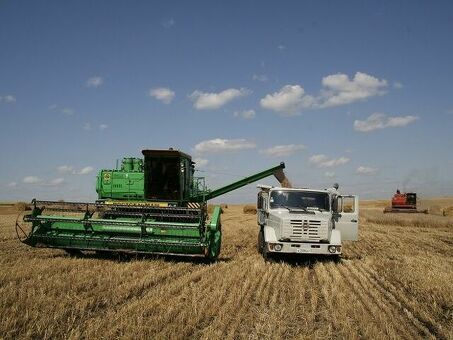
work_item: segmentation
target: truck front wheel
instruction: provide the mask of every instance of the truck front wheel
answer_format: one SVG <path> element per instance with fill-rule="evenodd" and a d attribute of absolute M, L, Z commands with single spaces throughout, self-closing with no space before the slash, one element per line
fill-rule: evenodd
<path fill-rule="evenodd" d="M 260 254 L 263 254 L 264 246 L 265 246 L 264 237 L 264 231 L 262 227 L 261 226 L 258 236 L 257 249 Z"/>

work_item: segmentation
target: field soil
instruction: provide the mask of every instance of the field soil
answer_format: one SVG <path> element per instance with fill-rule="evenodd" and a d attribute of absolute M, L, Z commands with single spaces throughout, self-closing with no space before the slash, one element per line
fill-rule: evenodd
<path fill-rule="evenodd" d="M 349 338 L 430 338 L 453 339 L 453 217 L 421 214 L 382 214 L 383 202 L 366 201 L 361 204 L 359 242 L 345 242 L 342 258 L 337 261 L 321 257 L 289 257 L 280 259 L 275 263 L 265 263 L 256 249 L 257 232 L 256 215 L 243 213 L 243 206 L 231 205 L 224 209 L 222 251 L 219 260 L 213 264 L 182 258 L 149 256 L 145 257 L 103 256 L 90 254 L 80 257 L 71 257 L 61 250 L 31 248 L 16 240 L 14 225 L 17 214 L 13 207 L 0 207 L 0 338 L 10 339 L 25 338 L 85 338 L 89 339 L 106 338 L 189 338 Z M 431 205 L 453 206 L 453 198 L 431 201 Z"/>

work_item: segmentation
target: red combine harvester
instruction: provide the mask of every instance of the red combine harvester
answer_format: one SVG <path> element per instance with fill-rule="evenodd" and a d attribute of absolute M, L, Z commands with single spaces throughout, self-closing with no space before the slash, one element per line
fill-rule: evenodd
<path fill-rule="evenodd" d="M 384 209 L 384 213 L 427 213 L 427 210 L 417 210 L 417 193 L 401 193 L 398 189 L 392 199 L 391 203 L 391 207 L 387 207 Z"/>

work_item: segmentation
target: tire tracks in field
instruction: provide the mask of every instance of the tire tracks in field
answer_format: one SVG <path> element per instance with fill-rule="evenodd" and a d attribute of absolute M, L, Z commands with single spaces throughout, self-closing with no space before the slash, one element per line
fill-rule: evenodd
<path fill-rule="evenodd" d="M 413 317 L 412 313 L 406 313 L 409 311 L 406 308 L 402 307 L 401 303 L 396 296 L 390 293 L 371 280 L 370 275 L 365 275 L 359 271 L 359 267 L 348 263 L 344 267 L 352 278 L 356 281 L 373 301 L 375 305 L 379 306 L 379 302 L 386 307 L 379 309 L 386 315 L 389 320 L 398 320 L 399 322 L 393 322 L 392 325 L 402 334 L 406 334 L 406 332 L 412 332 L 411 337 L 418 337 L 423 336 L 434 337 L 434 334 L 419 320 Z M 404 324 L 412 324 L 413 327 L 405 327 Z"/>
<path fill-rule="evenodd" d="M 251 303 L 246 303 L 248 302 L 253 299 L 254 290 L 252 285 L 251 287 L 243 299 L 241 299 L 240 307 L 237 313 L 234 318 L 230 320 L 230 321 L 225 329 L 226 334 L 226 338 L 235 338 L 235 334 L 243 316 L 251 309 L 252 305 Z M 267 276 L 266 282 L 262 291 L 260 301 L 263 301 L 265 306 L 269 306 L 268 300 L 270 287 L 281 268 L 281 267 L 276 270 L 275 265 L 271 264 L 268 268 L 267 272 L 271 272 Z M 264 280 L 262 277 L 255 285 Z"/>
<path fill-rule="evenodd" d="M 195 333 L 200 333 L 206 324 L 210 324 L 214 317 L 213 311 L 207 309 L 215 305 L 223 306 L 227 299 L 228 295 L 223 293 L 226 292 L 233 291 L 231 288 L 236 284 L 234 275 L 227 276 L 225 272 L 223 271 L 218 271 L 207 277 L 203 277 L 203 279 L 196 287 L 188 287 L 190 296 L 194 294 L 193 290 L 204 293 L 202 300 L 198 300 L 197 302 L 201 307 L 201 312 L 194 315 L 190 315 L 190 322 L 194 324 L 194 327 L 187 329 L 183 329 L 180 334 L 182 338 L 193 337 Z M 160 338 L 167 338 L 172 335 L 172 331 L 171 326 L 168 330 L 164 327 L 163 327 L 156 333 L 155 337 Z M 180 312 L 176 310 L 174 314 L 167 315 L 167 319 L 174 320 Z M 211 282 L 217 282 L 220 281 L 220 285 L 213 287 Z M 233 265 L 231 268 L 231 272 L 237 270 Z M 171 324 L 171 322 L 162 322 L 163 325 Z M 228 280 L 222 280 L 223 275 L 224 276 L 228 277 Z M 185 296 L 184 291 L 181 291 L 180 296 Z M 212 294 L 208 293 L 209 289 L 212 289 Z M 180 298 L 175 303 L 179 303 Z M 215 296 L 220 293 L 219 297 Z"/>
<path fill-rule="evenodd" d="M 107 306 L 108 308 L 107 313 L 111 313 L 112 315 L 108 315 L 98 316 L 97 318 L 103 319 L 108 321 L 101 321 L 102 324 L 116 325 L 109 328 L 110 334 L 116 337 L 120 334 L 125 325 L 121 323 L 124 315 L 128 315 L 137 310 L 144 310 L 140 306 L 147 301 L 152 300 L 152 297 L 162 293 L 161 285 L 164 288 L 163 297 L 159 297 L 160 300 L 167 301 L 171 301 L 171 297 L 174 296 L 184 288 L 190 285 L 190 282 L 195 282 L 199 281 L 201 277 L 208 275 L 211 272 L 215 270 L 215 265 L 203 265 L 201 268 L 195 265 L 187 268 L 178 268 L 178 266 L 172 267 L 172 263 L 167 267 L 172 270 L 164 275 L 168 278 L 164 282 L 160 281 L 158 289 L 148 290 L 150 289 L 143 289 L 142 294 L 131 301 L 124 300 L 122 304 L 117 304 L 118 309 L 109 307 L 112 305 Z M 88 338 L 93 337 L 99 337 L 100 335 L 95 333 L 86 335 Z M 105 326 L 99 326 L 98 329 L 103 329 Z M 175 273 L 175 277 L 168 274 Z M 132 325 L 126 325 L 126 327 L 130 327 Z M 166 281 L 170 284 L 165 284 Z M 106 337 L 106 334 L 101 335 Z"/>
<path fill-rule="evenodd" d="M 340 266 L 338 268 L 342 276 L 349 285 L 352 293 L 356 296 L 367 312 L 368 315 L 373 315 L 377 318 L 373 320 L 376 321 L 380 320 L 383 323 L 376 326 L 390 325 L 393 330 L 400 332 L 399 337 L 403 334 L 407 336 L 407 331 L 412 332 L 411 337 L 419 337 L 419 333 L 415 331 L 415 334 L 411 328 L 404 327 L 404 324 L 407 324 L 407 320 L 403 319 L 400 314 L 396 312 L 394 308 L 390 308 L 388 301 L 380 299 L 380 295 L 376 294 L 376 289 L 374 291 L 365 285 L 353 272 L 347 262 Z M 398 319 L 398 323 L 394 321 Z"/>
<path fill-rule="evenodd" d="M 416 309 L 412 307 L 413 303 L 410 299 L 403 295 L 399 294 L 398 289 L 386 279 L 382 276 L 378 276 L 377 272 L 369 268 L 361 267 L 362 268 L 356 267 L 357 272 L 360 272 L 365 279 L 369 282 L 398 309 L 403 312 L 412 323 L 418 328 L 424 331 L 425 335 L 443 339 L 447 339 L 448 337 L 443 331 L 441 326 L 433 320 L 429 320 L 430 318 L 423 315 Z"/>

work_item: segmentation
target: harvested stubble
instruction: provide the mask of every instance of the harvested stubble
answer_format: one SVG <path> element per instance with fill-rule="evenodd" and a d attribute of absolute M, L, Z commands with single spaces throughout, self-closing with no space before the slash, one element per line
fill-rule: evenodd
<path fill-rule="evenodd" d="M 449 206 L 451 207 L 444 208 L 443 211 L 443 215 L 446 216 L 453 216 L 453 206 Z"/>
<path fill-rule="evenodd" d="M 257 212 L 257 210 L 255 206 L 253 205 L 245 205 L 243 208 L 243 213 L 248 214 L 256 214 Z"/>
<path fill-rule="evenodd" d="M 16 241 L 14 227 L 17 213 L 0 215 L 0 333 L 0 339 L 33 338 L 51 339 L 60 338 L 178 338 L 208 339 L 227 338 L 241 339 L 276 338 L 353 338 L 453 339 L 453 224 L 445 224 L 453 218 L 420 214 L 384 216 L 381 209 L 362 209 L 359 242 L 344 242 L 342 261 L 333 261 L 323 258 L 287 258 L 284 262 L 266 263 L 256 249 L 257 231 L 256 216 L 243 214 L 243 206 L 230 205 L 222 217 L 222 252 L 218 261 L 212 265 L 193 260 L 158 257 L 133 257 L 128 260 L 102 256 L 70 257 L 61 250 L 30 248 Z M 425 225 L 414 227 L 411 221 L 421 219 Z M 402 221 L 395 225 L 391 219 Z"/>

